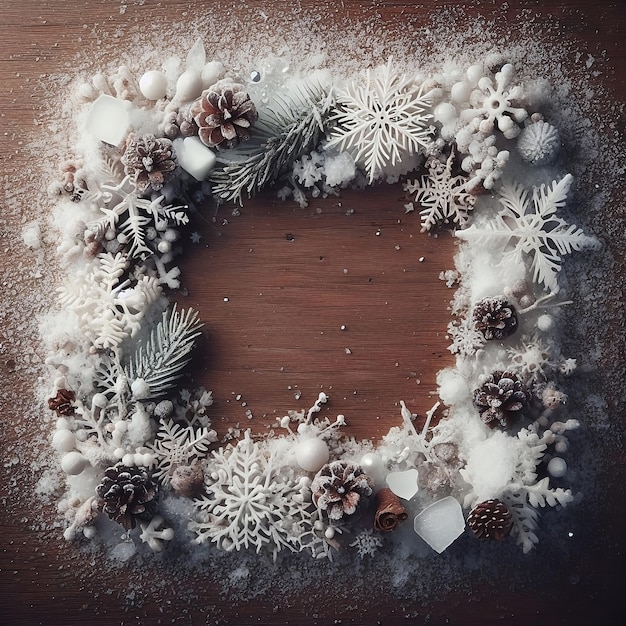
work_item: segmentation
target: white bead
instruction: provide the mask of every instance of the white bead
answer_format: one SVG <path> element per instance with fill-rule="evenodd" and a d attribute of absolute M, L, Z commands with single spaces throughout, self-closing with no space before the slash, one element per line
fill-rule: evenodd
<path fill-rule="evenodd" d="M 466 72 L 468 79 L 472 85 L 476 85 L 480 79 L 480 78 L 484 76 L 484 71 L 482 66 L 477 64 L 469 67 Z"/>
<path fill-rule="evenodd" d="M 60 429 L 62 430 L 57 430 L 53 436 L 52 443 L 53 448 L 61 452 L 68 452 L 74 449 L 76 440 L 74 435 L 71 431 L 64 429 Z"/>
<path fill-rule="evenodd" d="M 326 539 L 330 540 L 334 538 L 335 534 L 335 530 L 332 526 L 328 526 L 330 527 L 327 527 L 324 533 Z"/>
<path fill-rule="evenodd" d="M 69 452 L 62 457 L 61 462 L 61 468 L 67 475 L 79 475 L 89 464 L 83 455 L 76 451 L 72 452 Z"/>
<path fill-rule="evenodd" d="M 567 464 L 565 460 L 559 457 L 553 457 L 549 462 L 547 468 L 548 472 L 552 477 L 557 478 L 563 477 L 567 471 Z"/>
<path fill-rule="evenodd" d="M 172 248 L 171 243 L 163 240 L 158 243 L 157 247 L 159 252 L 163 254 L 166 254 L 170 252 Z"/>
<path fill-rule="evenodd" d="M 105 395 L 101 393 L 97 393 L 93 396 L 92 401 L 92 407 L 105 408 L 107 407 L 108 401 Z"/>
<path fill-rule="evenodd" d="M 295 449 L 295 456 L 297 464 L 304 470 L 310 472 L 317 472 L 328 462 L 330 454 L 327 444 L 322 440 L 318 438 L 310 438 L 300 442 Z"/>
<path fill-rule="evenodd" d="M 546 332 L 550 331 L 554 326 L 554 319 L 548 314 L 543 314 L 538 318 L 537 323 L 539 330 Z"/>
<path fill-rule="evenodd" d="M 454 84 L 451 89 L 450 95 L 452 101 L 457 103 L 468 102 L 471 91 L 471 87 L 468 83 L 460 81 Z"/>
<path fill-rule="evenodd" d="M 164 73 L 158 70 L 152 70 L 143 74 L 139 80 L 139 87 L 142 94 L 149 100 L 158 100 L 165 97 L 167 90 L 167 79 Z"/>
<path fill-rule="evenodd" d="M 203 89 L 203 85 L 201 77 L 199 73 L 192 70 L 185 70 L 180 76 L 177 81 L 174 100 L 182 103 L 189 102 L 198 98 L 201 94 Z"/>
<path fill-rule="evenodd" d="M 375 453 L 366 453 L 361 459 L 360 464 L 365 473 L 372 475 L 381 473 L 383 470 L 383 462 L 382 458 L 379 454 Z"/>

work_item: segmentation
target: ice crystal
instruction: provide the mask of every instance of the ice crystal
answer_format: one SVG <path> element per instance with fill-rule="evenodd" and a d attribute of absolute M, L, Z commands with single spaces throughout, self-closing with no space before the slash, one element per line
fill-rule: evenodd
<path fill-rule="evenodd" d="M 387 64 L 367 72 L 365 85 L 352 82 L 344 89 L 338 90 L 337 99 L 339 110 L 334 118 L 338 126 L 332 130 L 328 145 L 350 153 L 358 166 L 364 169 L 371 184 L 389 165 L 394 166 L 408 155 L 425 151 L 431 142 L 429 124 L 430 116 L 427 111 L 431 104 L 429 95 L 423 93 L 423 87 L 415 84 L 414 80 L 396 70 L 390 58 Z"/>
<path fill-rule="evenodd" d="M 420 211 L 422 226 L 421 232 L 429 231 L 436 224 L 452 222 L 462 228 L 466 223 L 469 211 L 473 209 L 476 200 L 467 190 L 467 178 L 460 176 L 453 176 L 452 171 L 456 151 L 452 150 L 445 164 L 436 157 L 430 156 L 426 162 L 428 176 L 423 176 L 420 180 L 406 181 L 403 187 L 409 194 L 415 194 L 415 201 L 420 203 L 424 208 Z"/>
<path fill-rule="evenodd" d="M 587 236 L 574 225 L 570 225 L 561 218 L 556 216 L 557 210 L 564 206 L 573 177 L 568 174 L 559 181 L 553 181 L 551 186 L 533 187 L 532 195 L 520 185 L 505 185 L 501 188 L 499 201 L 504 209 L 495 218 L 482 227 L 472 226 L 465 230 L 455 232 L 456 236 L 473 244 L 493 248 L 501 248 L 504 252 L 504 260 L 521 261 L 525 255 L 530 257 L 530 268 L 535 282 L 543 284 L 545 288 L 558 293 L 558 282 L 557 277 L 561 267 L 562 256 L 576 250 L 595 245 L 595 239 Z"/>
<path fill-rule="evenodd" d="M 533 338 L 529 341 L 522 341 L 520 345 L 507 348 L 507 352 L 511 365 L 520 372 L 523 378 L 527 381 L 533 380 L 534 381 L 545 378 L 546 373 L 555 369 L 556 364 L 552 357 L 552 348 L 537 338 Z"/>
<path fill-rule="evenodd" d="M 159 479 L 163 485 L 169 484 L 172 471 L 179 465 L 189 465 L 194 461 L 204 457 L 211 443 L 217 440 L 217 433 L 208 427 L 195 428 L 191 426 L 183 426 L 170 419 L 162 421 L 153 444 L 148 447 L 153 455 L 156 467 L 153 472 L 153 477 Z"/>
<path fill-rule="evenodd" d="M 129 260 L 125 255 L 103 253 L 97 256 L 96 262 L 91 264 L 86 274 L 66 283 L 60 290 L 60 303 L 68 310 L 72 311 L 77 315 L 81 329 L 97 348 L 116 348 L 126 339 L 135 335 L 139 329 L 146 312 L 161 296 L 161 290 L 157 279 L 143 275 L 133 284 L 131 279 L 122 280 L 128 270 Z"/>
<path fill-rule="evenodd" d="M 379 548 L 382 547 L 383 543 L 381 538 L 373 533 L 372 529 L 365 529 L 355 536 L 355 541 L 348 545 L 351 547 L 355 547 L 360 558 L 364 558 L 366 556 L 374 556 Z"/>
<path fill-rule="evenodd" d="M 294 497 L 299 493 L 298 484 L 280 475 L 278 458 L 266 447 L 252 440 L 247 430 L 243 439 L 235 445 L 231 445 L 213 452 L 208 462 L 208 477 L 205 483 L 206 495 L 194 502 L 198 512 L 197 520 L 191 522 L 190 528 L 196 533 L 196 543 L 202 543 L 209 540 L 228 551 L 253 547 L 258 552 L 265 547 L 270 548 L 275 556 L 283 547 L 295 551 L 300 549 L 300 530 L 296 521 L 303 518 L 304 510 Z"/>
<path fill-rule="evenodd" d="M 482 333 L 475 328 L 471 318 L 467 317 L 463 317 L 460 321 L 455 321 L 449 322 L 447 329 L 448 336 L 453 341 L 447 349 L 454 354 L 457 354 L 464 358 L 473 356 L 479 348 L 483 346 L 485 341 Z"/>

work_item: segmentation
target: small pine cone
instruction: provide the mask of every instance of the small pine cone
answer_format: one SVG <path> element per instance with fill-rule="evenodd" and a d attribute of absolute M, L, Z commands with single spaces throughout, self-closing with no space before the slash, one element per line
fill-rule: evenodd
<path fill-rule="evenodd" d="M 131 136 L 127 142 L 125 152 L 121 159 L 124 166 L 125 173 L 133 178 L 138 192 L 144 194 L 150 187 L 155 191 L 160 190 L 167 181 L 172 177 L 177 165 L 176 159 L 171 140 L 164 138 L 157 138 L 153 135 L 145 135 L 140 137 Z"/>
<path fill-rule="evenodd" d="M 358 465 L 338 461 L 324 465 L 315 477 L 311 485 L 312 498 L 313 502 L 320 510 L 325 511 L 330 519 L 335 521 L 354 514 L 359 506 L 372 494 L 372 481 Z"/>
<path fill-rule="evenodd" d="M 55 411 L 58 416 L 70 416 L 74 414 L 75 410 L 73 403 L 75 400 L 75 394 L 73 391 L 65 389 L 59 389 L 55 397 L 48 399 L 48 405 L 49 409 Z"/>
<path fill-rule="evenodd" d="M 143 467 L 126 466 L 121 462 L 107 469 L 101 482 L 96 488 L 100 509 L 104 512 L 113 520 L 121 524 L 128 530 L 134 528 L 138 519 L 149 521 L 156 513 L 158 494 L 158 486 L 152 479 L 150 471 Z"/>
<path fill-rule="evenodd" d="M 245 89 L 244 85 L 228 80 L 221 80 L 210 88 L 204 91 L 200 97 L 190 108 L 190 113 L 198 127 L 198 135 L 202 142 L 209 147 L 223 150 L 233 148 L 240 142 L 250 138 L 250 128 L 258 118 L 256 108 Z"/>
<path fill-rule="evenodd" d="M 476 505 L 470 512 L 466 522 L 476 537 L 480 539 L 491 539 L 499 541 L 503 540 L 510 531 L 512 524 L 511 513 L 503 502 L 497 499 L 490 499 Z"/>
<path fill-rule="evenodd" d="M 482 386 L 474 391 L 474 403 L 480 413 L 482 420 L 492 428 L 499 425 L 503 428 L 508 428 L 514 420 L 528 404 L 531 396 L 525 384 L 515 373 L 508 371 L 495 371 L 483 384 Z"/>
<path fill-rule="evenodd" d="M 478 302 L 474 307 L 472 317 L 475 328 L 482 333 L 486 340 L 499 339 L 503 339 L 514 333 L 518 325 L 517 315 L 514 307 L 505 297 L 501 296 L 484 298 Z"/>

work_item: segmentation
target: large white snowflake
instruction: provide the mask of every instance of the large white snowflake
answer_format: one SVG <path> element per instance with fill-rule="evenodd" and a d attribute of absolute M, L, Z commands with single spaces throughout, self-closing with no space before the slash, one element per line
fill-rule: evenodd
<path fill-rule="evenodd" d="M 335 117 L 337 124 L 331 134 L 328 146 L 350 153 L 357 165 L 366 171 L 370 184 L 390 165 L 395 166 L 404 156 L 424 151 L 431 143 L 429 125 L 430 115 L 426 112 L 430 105 L 429 95 L 422 93 L 422 86 L 418 86 L 413 79 L 394 69 L 391 58 L 387 64 L 367 72 L 365 85 L 353 82 L 344 89 L 338 90 L 337 99 L 339 110 Z"/>
<path fill-rule="evenodd" d="M 190 527 L 196 534 L 196 542 L 201 543 L 210 540 L 223 549 L 230 551 L 253 547 L 258 552 L 265 546 L 273 550 L 274 555 L 284 547 L 296 552 L 300 549 L 301 523 L 307 516 L 302 505 L 293 497 L 299 494 L 298 484 L 281 475 L 279 462 L 266 446 L 251 440 L 250 432 L 246 431 L 244 438 L 235 445 L 231 445 L 213 452 L 208 464 L 208 476 L 205 487 L 206 495 L 194 502 L 198 512 L 197 520 L 191 522 Z"/>
<path fill-rule="evenodd" d="M 406 181 L 403 186 L 404 190 L 411 194 L 415 194 L 415 201 L 419 203 L 424 207 L 420 212 L 422 227 L 421 232 L 428 231 L 437 224 L 453 222 L 460 227 L 464 226 L 467 220 L 469 211 L 473 209 L 476 197 L 467 192 L 467 185 L 468 179 L 462 176 L 453 176 L 452 169 L 456 151 L 452 150 L 445 164 L 436 157 L 430 156 L 426 162 L 427 176 L 422 176 L 420 180 Z"/>
<path fill-rule="evenodd" d="M 573 178 L 569 173 L 559 181 L 553 181 L 550 186 L 533 187 L 532 193 L 520 185 L 504 185 L 500 191 L 499 201 L 503 209 L 493 220 L 480 228 L 474 225 L 467 229 L 456 232 L 456 236 L 477 245 L 494 248 L 500 247 L 503 251 L 505 260 L 521 261 L 524 256 L 530 257 L 530 268 L 535 282 L 543 285 L 555 293 L 559 291 L 557 277 L 561 267 L 562 256 L 573 251 L 596 245 L 596 241 L 574 225 L 570 225 L 561 218 L 556 216 L 557 210 L 564 206 Z"/>

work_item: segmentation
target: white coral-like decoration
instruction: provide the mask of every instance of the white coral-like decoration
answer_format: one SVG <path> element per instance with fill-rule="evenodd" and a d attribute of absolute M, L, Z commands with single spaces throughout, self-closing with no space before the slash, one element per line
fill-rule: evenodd
<path fill-rule="evenodd" d="M 196 533 L 196 543 L 202 543 L 209 540 L 228 551 L 253 547 L 258 552 L 265 547 L 272 549 L 274 556 L 283 548 L 295 551 L 300 549 L 300 536 L 303 532 L 299 524 L 306 516 L 303 505 L 297 502 L 299 493 L 298 484 L 279 474 L 279 462 L 267 447 L 251 440 L 249 429 L 243 439 L 236 444 L 214 451 L 208 463 L 208 477 L 205 485 L 206 495 L 194 502 L 198 512 L 197 520 L 190 523 L 190 529 Z"/>
<path fill-rule="evenodd" d="M 595 239 L 587 236 L 577 227 L 556 216 L 556 211 L 564 206 L 573 177 L 569 174 L 559 181 L 553 181 L 551 186 L 533 187 L 532 193 L 518 185 L 504 185 L 500 191 L 499 201 L 503 209 L 495 218 L 479 229 L 474 223 L 469 229 L 456 231 L 456 236 L 474 244 L 502 250 L 504 259 L 519 262 L 525 257 L 529 257 L 533 280 L 537 283 L 541 283 L 548 289 L 557 294 L 559 288 L 557 278 L 562 262 L 562 256 L 576 250 L 597 245 Z"/>
<path fill-rule="evenodd" d="M 517 145 L 517 149 L 523 160 L 533 165 L 544 165 L 550 163 L 555 157 L 560 147 L 560 138 L 558 130 L 552 125 L 542 120 L 540 120 L 524 128 L 519 136 Z"/>
<path fill-rule="evenodd" d="M 462 228 L 466 224 L 469 212 L 474 208 L 476 198 L 467 191 L 467 185 L 468 179 L 462 176 L 453 176 L 452 171 L 456 151 L 452 150 L 445 164 L 436 157 L 429 157 L 425 164 L 429 174 L 418 180 L 406 181 L 403 186 L 404 190 L 411 194 L 415 194 L 415 201 L 420 203 L 424 207 L 420 212 L 422 227 L 421 232 L 429 231 L 436 224 L 452 222 Z"/>
<path fill-rule="evenodd" d="M 354 82 L 337 91 L 337 102 L 340 108 L 334 119 L 338 125 L 331 134 L 328 146 L 350 153 L 358 166 L 365 170 L 370 183 L 382 174 L 387 166 L 394 166 L 402 160 L 403 156 L 424 152 L 431 143 L 429 125 L 430 115 L 427 111 L 431 103 L 429 95 L 409 77 L 395 69 L 391 58 L 387 64 L 367 72 L 365 85 Z"/>

